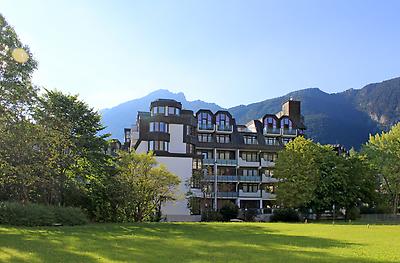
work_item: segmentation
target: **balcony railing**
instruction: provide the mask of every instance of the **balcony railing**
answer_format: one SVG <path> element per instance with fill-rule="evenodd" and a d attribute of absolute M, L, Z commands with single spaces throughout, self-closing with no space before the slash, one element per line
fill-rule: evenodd
<path fill-rule="evenodd" d="M 217 125 L 216 128 L 217 126 L 217 131 L 226 132 L 233 132 L 233 126 L 231 125 Z"/>
<path fill-rule="evenodd" d="M 278 182 L 278 179 L 274 178 L 275 177 L 268 176 L 264 174 L 262 176 L 261 182 L 264 183 L 274 183 Z"/>
<path fill-rule="evenodd" d="M 239 166 L 255 167 L 259 167 L 260 166 L 260 162 L 258 161 L 249 161 L 245 160 L 240 157 L 239 158 Z"/>
<path fill-rule="evenodd" d="M 202 161 L 203 165 L 214 165 L 215 161 L 214 159 L 203 159 Z"/>
<path fill-rule="evenodd" d="M 263 131 L 264 135 L 280 135 L 281 133 L 281 132 L 280 128 L 264 127 Z"/>
<path fill-rule="evenodd" d="M 218 191 L 217 193 L 217 197 L 224 198 L 236 198 L 238 197 L 238 193 L 236 192 L 222 192 Z M 213 197 L 215 197 L 215 192 L 212 192 L 211 195 Z"/>
<path fill-rule="evenodd" d="M 239 197 L 257 198 L 261 198 L 261 191 L 259 190 L 255 192 L 244 192 L 243 190 L 239 190 Z"/>
<path fill-rule="evenodd" d="M 237 182 L 238 180 L 238 176 L 234 175 L 217 175 L 217 182 Z M 204 180 L 207 181 L 214 182 L 215 180 L 215 175 L 208 175 L 204 177 Z"/>
<path fill-rule="evenodd" d="M 266 160 L 263 158 L 261 158 L 261 166 L 264 167 L 273 167 L 275 166 L 275 162 L 267 160 Z"/>
<path fill-rule="evenodd" d="M 236 166 L 237 164 L 237 160 L 223 159 L 217 159 L 216 161 L 218 165 L 223 165 Z"/>
<path fill-rule="evenodd" d="M 282 129 L 282 135 L 286 135 L 295 136 L 297 135 L 297 129 Z"/>
<path fill-rule="evenodd" d="M 262 192 L 262 198 L 264 199 L 271 200 L 275 200 L 276 198 L 276 194 L 273 194 L 268 192 L 264 190 L 260 191 Z"/>
<path fill-rule="evenodd" d="M 198 126 L 198 130 L 201 131 L 214 131 L 215 129 L 215 128 L 214 124 L 209 124 L 199 123 Z"/>
<path fill-rule="evenodd" d="M 261 180 L 261 176 L 240 176 L 239 178 L 240 182 L 260 182 Z"/>

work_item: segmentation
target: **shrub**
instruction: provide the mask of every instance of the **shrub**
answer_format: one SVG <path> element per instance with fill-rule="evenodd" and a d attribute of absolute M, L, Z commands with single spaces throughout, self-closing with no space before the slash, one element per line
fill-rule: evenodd
<path fill-rule="evenodd" d="M 74 207 L 53 207 L 56 221 L 54 222 L 59 223 L 65 225 L 80 225 L 87 224 L 88 220 L 86 216 L 81 209 Z"/>
<path fill-rule="evenodd" d="M 270 221 L 273 222 L 300 222 L 300 216 L 298 212 L 296 210 L 288 208 L 284 208 L 286 209 L 275 209 L 273 212 L 272 216 L 270 217 Z"/>
<path fill-rule="evenodd" d="M 201 218 L 202 221 L 207 222 L 223 221 L 223 217 L 221 213 L 213 210 L 207 210 L 203 212 Z"/>
<path fill-rule="evenodd" d="M 243 220 L 247 222 L 252 222 L 254 221 L 257 214 L 257 210 L 253 209 L 244 209 L 243 216 Z"/>
<path fill-rule="evenodd" d="M 222 215 L 224 221 L 229 221 L 232 219 L 237 218 L 238 214 L 238 206 L 231 202 L 227 203 L 220 209 L 221 216 Z"/>
<path fill-rule="evenodd" d="M 77 225 L 84 224 L 88 222 L 86 215 L 78 208 L 49 206 L 29 203 L 25 204 L 14 202 L 0 202 L 0 224 L 14 225 L 19 226 L 50 226 L 55 224 L 70 225 Z"/>
<path fill-rule="evenodd" d="M 360 209 L 356 207 L 351 207 L 353 208 L 348 209 L 348 211 L 346 211 L 346 219 L 355 220 L 359 218 L 360 218 Z"/>

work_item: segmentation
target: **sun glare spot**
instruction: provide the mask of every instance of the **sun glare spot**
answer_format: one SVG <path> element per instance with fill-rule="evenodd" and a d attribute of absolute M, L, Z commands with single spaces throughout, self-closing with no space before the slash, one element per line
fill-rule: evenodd
<path fill-rule="evenodd" d="M 26 63 L 28 61 L 29 57 L 28 53 L 23 49 L 21 48 L 17 48 L 12 51 L 12 55 L 13 59 L 19 63 Z"/>

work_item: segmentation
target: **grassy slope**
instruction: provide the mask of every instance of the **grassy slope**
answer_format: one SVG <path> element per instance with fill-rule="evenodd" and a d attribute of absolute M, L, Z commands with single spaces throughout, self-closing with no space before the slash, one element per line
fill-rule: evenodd
<path fill-rule="evenodd" d="M 150 223 L 146 224 L 102 224 L 77 227 L 43 228 L 28 228 L 0 227 L 0 262 L 145 262 L 305 262 L 400 262 L 400 226 L 382 226 L 375 225 L 368 227 L 364 225 L 293 224 L 251 223 L 180 223 L 173 224 L 160 223 Z"/>

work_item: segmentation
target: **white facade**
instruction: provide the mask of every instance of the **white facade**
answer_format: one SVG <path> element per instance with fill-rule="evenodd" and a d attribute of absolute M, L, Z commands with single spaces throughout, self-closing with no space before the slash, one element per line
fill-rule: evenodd
<path fill-rule="evenodd" d="M 164 164 L 171 173 L 173 173 L 179 177 L 181 181 L 176 193 L 177 200 L 175 201 L 168 202 L 162 206 L 161 210 L 164 217 L 165 215 L 168 221 L 193 221 L 193 217 L 190 212 L 187 206 L 187 199 L 185 198 L 186 194 L 189 190 L 186 184 L 192 175 L 192 158 L 184 157 L 167 157 L 157 156 L 156 159 L 159 163 Z"/>

